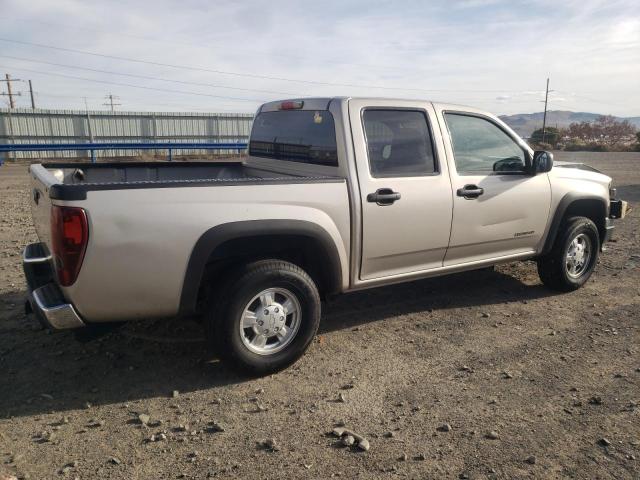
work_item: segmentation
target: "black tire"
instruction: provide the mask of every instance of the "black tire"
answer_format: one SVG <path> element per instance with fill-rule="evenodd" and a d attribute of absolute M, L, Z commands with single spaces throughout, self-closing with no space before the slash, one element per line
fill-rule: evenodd
<path fill-rule="evenodd" d="M 312 341 L 318 329 L 321 312 L 321 301 L 316 285 L 308 274 L 295 264 L 279 260 L 261 260 L 242 266 L 231 275 L 228 284 L 217 293 L 206 314 L 207 337 L 209 343 L 226 366 L 245 374 L 261 376 L 281 370 L 292 364 L 302 356 Z M 300 305 L 300 313 L 297 332 L 283 349 L 274 353 L 260 354 L 251 351 L 243 341 L 239 323 L 248 304 L 259 293 L 271 288 L 284 289 L 294 295 Z"/>
<path fill-rule="evenodd" d="M 570 217 L 563 222 L 550 252 L 543 257 L 538 258 L 537 263 L 539 277 L 546 286 L 554 290 L 566 292 L 573 291 L 581 287 L 590 277 L 596 265 L 600 249 L 599 231 L 593 221 L 585 217 Z M 567 266 L 567 254 L 573 240 L 581 236 L 587 236 L 590 242 L 590 255 L 583 268 L 575 275 L 571 275 Z"/>

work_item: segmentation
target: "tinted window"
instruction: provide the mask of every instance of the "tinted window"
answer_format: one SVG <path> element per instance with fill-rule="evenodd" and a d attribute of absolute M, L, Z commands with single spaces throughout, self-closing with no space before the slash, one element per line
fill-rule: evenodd
<path fill-rule="evenodd" d="M 473 174 L 495 172 L 522 172 L 525 168 L 525 154 L 522 148 L 505 132 L 493 123 L 485 119 L 473 116 L 449 113 L 445 115 L 448 128 L 451 136 L 454 153 L 456 168 L 459 173 Z"/>
<path fill-rule="evenodd" d="M 378 110 L 366 109 L 363 115 L 363 119 L 371 172 L 373 177 L 404 176 L 413 176 L 430 174 L 436 171 L 431 137 L 425 114 L 419 111 L 397 110 Z"/>
<path fill-rule="evenodd" d="M 334 166 L 338 165 L 337 151 L 334 120 L 332 115 L 329 111 L 323 110 L 318 111 L 288 110 L 287 111 L 265 112 L 258 114 L 254 120 L 252 130 L 249 147 L 249 155 L 305 163 Z"/>

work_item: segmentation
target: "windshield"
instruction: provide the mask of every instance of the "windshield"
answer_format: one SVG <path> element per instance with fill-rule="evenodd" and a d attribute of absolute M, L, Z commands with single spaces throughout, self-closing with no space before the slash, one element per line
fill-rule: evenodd
<path fill-rule="evenodd" d="M 338 162 L 334 120 L 332 114 L 325 110 L 285 110 L 287 111 L 264 112 L 257 115 L 253 124 L 249 147 L 249 154 L 253 156 L 320 165 L 337 166 Z"/>

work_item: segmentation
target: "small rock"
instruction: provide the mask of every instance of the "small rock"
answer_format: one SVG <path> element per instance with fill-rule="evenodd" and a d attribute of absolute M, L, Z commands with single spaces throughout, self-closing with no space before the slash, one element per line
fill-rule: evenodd
<path fill-rule="evenodd" d="M 52 431 L 42 431 L 40 435 L 41 440 L 45 442 L 53 442 L 56 438 L 56 433 Z"/>
<path fill-rule="evenodd" d="M 209 427 L 208 428 L 208 432 L 213 433 L 222 433 L 226 431 L 226 429 L 220 424 L 216 422 L 211 422 Z"/>
<path fill-rule="evenodd" d="M 344 394 L 341 391 L 338 395 L 337 401 L 341 403 L 345 403 L 346 402 L 346 398 Z"/>
<path fill-rule="evenodd" d="M 358 442 L 358 448 L 363 451 L 369 451 L 370 447 L 369 441 L 365 438 L 361 438 Z"/>
<path fill-rule="evenodd" d="M 444 432 L 448 432 L 452 430 L 451 424 L 445 423 L 436 428 L 439 431 Z"/>
<path fill-rule="evenodd" d="M 111 457 L 109 460 L 109 462 L 115 465 L 120 465 L 122 463 L 121 460 L 116 457 Z"/>
<path fill-rule="evenodd" d="M 263 394 L 264 392 L 264 388 L 259 388 L 254 392 L 257 394 Z"/>
<path fill-rule="evenodd" d="M 352 389 L 356 386 L 352 383 L 349 383 L 344 385 L 341 387 L 343 390 L 347 390 Z"/>
<path fill-rule="evenodd" d="M 482 318 L 490 318 L 491 315 L 488 313 L 485 312 L 481 314 Z"/>
<path fill-rule="evenodd" d="M 351 435 L 346 435 L 342 437 L 341 438 L 341 443 L 345 446 L 350 446 L 354 445 L 355 441 L 355 438 Z"/>
<path fill-rule="evenodd" d="M 466 365 L 464 365 L 459 368 L 460 371 L 471 372 L 469 373 L 473 372 L 472 368 Z"/>
<path fill-rule="evenodd" d="M 490 431 L 484 436 L 488 439 L 494 440 L 499 439 L 499 435 L 497 432 L 493 431 Z"/>
<path fill-rule="evenodd" d="M 502 374 L 505 379 L 512 379 L 513 377 L 513 376 L 510 372 L 506 371 L 503 371 Z"/>
<path fill-rule="evenodd" d="M 389 431 L 384 434 L 384 437 L 388 438 L 392 438 L 395 437 L 395 432 L 391 431 Z"/>
<path fill-rule="evenodd" d="M 341 427 L 337 427 L 332 430 L 332 434 L 337 437 L 340 437 L 344 435 L 347 430 L 345 428 Z"/>
<path fill-rule="evenodd" d="M 398 461 L 407 461 L 408 459 L 408 455 L 405 453 L 403 453 L 398 459 Z"/>
<path fill-rule="evenodd" d="M 601 397 L 599 396 L 594 396 L 590 398 L 588 402 L 593 405 L 602 405 L 603 401 Z"/>
<path fill-rule="evenodd" d="M 417 455 L 413 458 L 417 461 L 424 461 L 426 460 L 426 456 L 422 453 L 421 453 Z"/>
<path fill-rule="evenodd" d="M 610 446 L 611 444 L 610 440 L 608 440 L 608 439 L 604 437 L 598 440 L 598 444 L 602 446 Z"/>
<path fill-rule="evenodd" d="M 535 464 L 537 459 L 536 458 L 533 454 L 525 459 L 525 462 L 532 465 Z"/>
<path fill-rule="evenodd" d="M 147 425 L 150 421 L 150 416 L 147 414 L 139 414 L 137 418 L 141 425 Z"/>
<path fill-rule="evenodd" d="M 263 440 L 260 444 L 262 448 L 268 451 L 274 452 L 278 452 L 280 449 L 279 447 L 274 439 L 265 439 L 267 440 Z"/>
<path fill-rule="evenodd" d="M 172 398 L 178 398 L 180 394 L 181 393 L 177 390 L 173 390 L 172 393 Z"/>

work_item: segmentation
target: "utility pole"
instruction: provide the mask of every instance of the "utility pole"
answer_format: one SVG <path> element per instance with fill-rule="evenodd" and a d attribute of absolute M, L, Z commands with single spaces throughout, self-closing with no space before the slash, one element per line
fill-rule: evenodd
<path fill-rule="evenodd" d="M 16 93 L 12 93 L 11 82 L 21 81 L 18 79 L 11 79 L 9 74 L 7 72 L 5 75 L 5 79 L 0 81 L 2 81 L 6 82 L 7 86 L 7 92 L 9 93 L 0 93 L 0 95 L 9 97 L 9 101 L 10 109 L 14 109 L 15 107 L 14 96 L 21 96 L 21 92 Z"/>
<path fill-rule="evenodd" d="M 105 96 L 105 97 L 108 101 L 108 102 L 103 104 L 103 105 L 108 106 L 110 106 L 111 111 L 114 112 L 114 108 L 115 106 L 119 106 L 122 104 L 114 103 L 114 99 L 119 99 L 119 97 L 115 96 L 111 93 Z"/>
<path fill-rule="evenodd" d="M 32 82 L 31 80 L 28 80 L 30 96 L 31 104 L 31 108 L 35 110 L 35 104 L 33 91 Z"/>
<path fill-rule="evenodd" d="M 546 126 L 547 106 L 548 102 L 549 86 L 549 78 L 547 78 L 546 83 L 545 103 L 544 108 L 543 122 L 542 131 L 542 141 L 543 145 L 545 143 L 546 131 Z"/>

